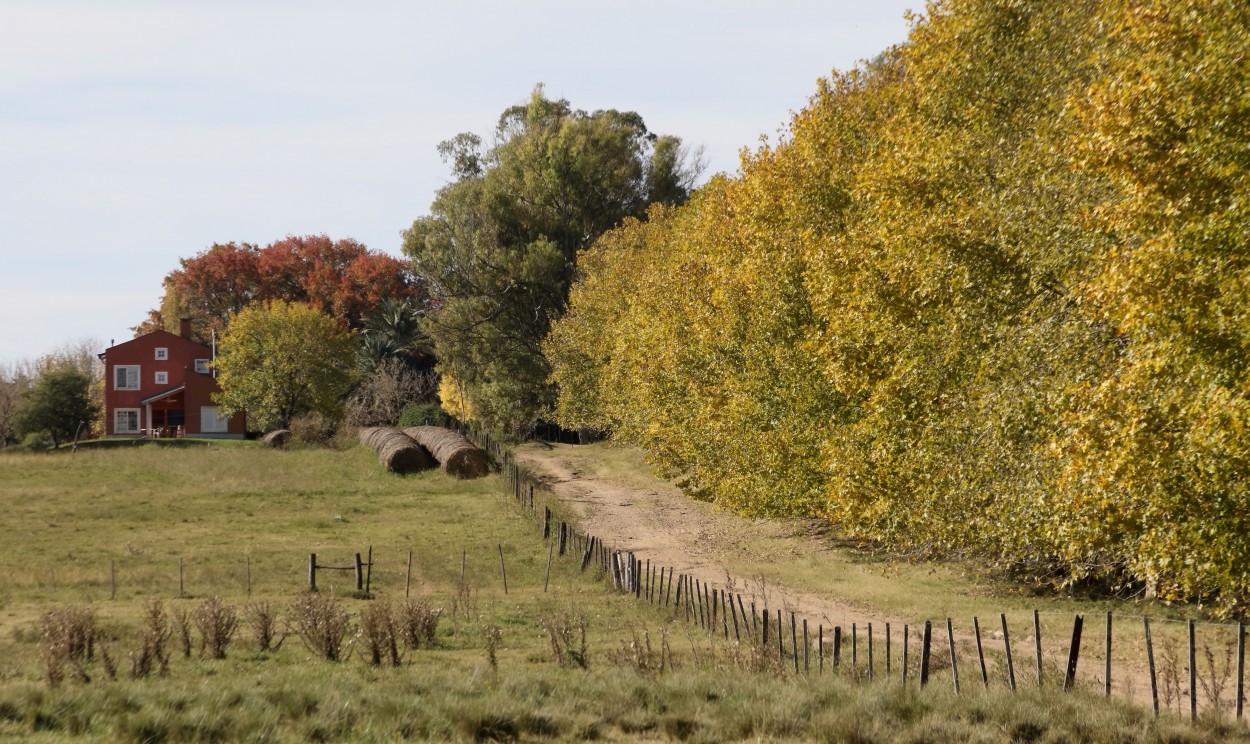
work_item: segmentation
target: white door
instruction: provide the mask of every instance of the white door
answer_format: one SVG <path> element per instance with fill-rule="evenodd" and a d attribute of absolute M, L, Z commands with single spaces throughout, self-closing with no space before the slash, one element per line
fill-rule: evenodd
<path fill-rule="evenodd" d="M 227 433 L 229 418 L 220 417 L 218 408 L 214 406 L 201 406 L 201 433 Z"/>

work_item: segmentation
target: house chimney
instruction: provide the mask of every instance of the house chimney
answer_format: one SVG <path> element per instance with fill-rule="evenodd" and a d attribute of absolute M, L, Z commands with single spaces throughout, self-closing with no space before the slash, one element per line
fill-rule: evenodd
<path fill-rule="evenodd" d="M 191 322 L 189 318 L 180 318 L 180 331 L 179 335 L 184 338 L 191 339 Z"/>

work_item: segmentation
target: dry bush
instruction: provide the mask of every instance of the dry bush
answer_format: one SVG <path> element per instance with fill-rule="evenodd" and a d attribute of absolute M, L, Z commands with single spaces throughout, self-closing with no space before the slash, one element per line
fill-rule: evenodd
<path fill-rule="evenodd" d="M 234 608 L 223 603 L 219 598 L 214 596 L 207 599 L 196 608 L 192 614 L 192 618 L 201 637 L 200 654 L 204 656 L 206 651 L 211 658 L 224 659 L 226 655 L 226 650 L 238 625 L 238 617 Z"/>
<path fill-rule="evenodd" d="M 398 618 L 400 634 L 405 644 L 412 649 L 432 645 L 435 639 L 438 624 L 442 610 L 434 608 L 428 600 L 419 599 L 411 601 L 406 601 L 399 609 Z"/>
<path fill-rule="evenodd" d="M 405 366 L 401 361 L 392 358 L 383 360 L 369 373 L 362 378 L 347 401 L 344 420 L 348 424 L 361 427 L 392 425 L 398 423 L 405 408 L 415 401 L 427 399 L 436 392 L 438 385 L 437 375 L 431 371 L 414 371 Z"/>
<path fill-rule="evenodd" d="M 484 628 L 485 651 L 490 669 L 494 672 L 498 672 L 498 658 L 497 653 L 502 640 L 502 631 L 499 627 L 491 625 Z"/>
<path fill-rule="evenodd" d="M 666 670 L 673 668 L 671 648 L 668 641 L 667 629 L 661 629 L 660 647 L 658 651 L 653 650 L 648 630 L 643 628 L 641 640 L 636 629 L 631 629 L 631 641 L 623 642 L 619 651 L 609 653 L 609 659 L 615 664 L 632 667 L 636 672 L 645 678 L 653 680 Z"/>
<path fill-rule="evenodd" d="M 189 613 L 185 610 L 180 608 L 174 611 L 174 618 L 175 626 L 178 632 L 179 647 L 185 658 L 190 658 L 192 652 L 191 633 L 190 629 L 191 621 Z"/>
<path fill-rule="evenodd" d="M 64 680 L 66 666 L 70 667 L 75 678 L 83 682 L 90 682 L 86 669 L 87 665 L 93 658 L 97 632 L 95 613 L 89 609 L 66 606 L 44 613 L 41 622 L 41 633 L 42 649 L 46 667 L 46 680 L 54 687 Z"/>
<path fill-rule="evenodd" d="M 324 447 L 330 445 L 334 437 L 337 423 L 319 414 L 306 414 L 292 418 L 289 427 L 291 432 L 289 440 L 292 444 L 315 447 Z"/>
<path fill-rule="evenodd" d="M 378 600 L 369 604 L 361 614 L 361 633 L 369 653 L 369 663 L 374 666 L 379 666 L 385 661 L 396 667 L 401 663 L 399 644 L 401 633 L 400 624 L 393 607 L 388 600 Z"/>
<path fill-rule="evenodd" d="M 546 632 L 552 652 L 553 659 L 561 668 L 575 665 L 583 669 L 587 668 L 586 641 L 586 630 L 587 624 L 585 616 L 578 612 L 566 613 L 553 620 L 545 616 L 540 618 L 540 623 Z"/>
<path fill-rule="evenodd" d="M 147 605 L 144 629 L 138 651 L 131 654 L 131 677 L 135 679 L 146 678 L 157 668 L 162 676 L 168 673 L 169 655 L 165 647 L 171 635 L 171 629 L 162 603 L 158 600 L 154 600 Z"/>
<path fill-rule="evenodd" d="M 313 593 L 307 593 L 294 600 L 288 610 L 288 625 L 311 652 L 329 661 L 344 661 L 344 645 L 350 629 L 350 621 L 348 613 L 340 608 L 335 597 Z"/>
<path fill-rule="evenodd" d="M 278 635 L 278 620 L 276 608 L 264 601 L 248 605 L 245 609 L 245 620 L 254 637 L 259 653 L 278 650 L 286 638 L 286 634 Z"/>

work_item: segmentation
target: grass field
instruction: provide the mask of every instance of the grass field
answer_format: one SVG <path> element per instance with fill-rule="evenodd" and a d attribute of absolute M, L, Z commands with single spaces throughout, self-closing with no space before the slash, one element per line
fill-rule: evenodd
<path fill-rule="evenodd" d="M 596 569 L 582 575 L 569 557 L 554 563 L 548 592 L 542 591 L 548 550 L 533 519 L 514 504 L 501 477 L 461 483 L 435 473 L 404 477 L 386 475 L 366 449 L 276 451 L 252 446 L 80 450 L 76 455 L 0 455 L 0 496 L 4 509 L 5 550 L 0 558 L 0 740 L 188 741 L 601 740 L 1044 741 L 1250 741 L 1239 726 L 1209 720 L 1193 726 L 1169 716 L 1156 723 L 1147 710 L 1091 695 L 970 690 L 957 699 L 946 684 L 903 689 L 896 680 L 858 683 L 830 674 L 794 675 L 748 647 L 710 638 L 667 611 L 612 593 Z M 259 652 L 247 627 L 238 629 L 224 659 L 185 657 L 174 647 L 167 674 L 130 679 L 133 657 L 141 647 L 144 616 L 157 599 L 169 615 L 193 610 L 211 595 L 240 610 L 261 601 L 285 608 L 305 592 L 308 554 L 341 565 L 373 546 L 372 599 L 357 598 L 348 573 L 320 575 L 321 595 L 336 597 L 359 629 L 363 612 L 381 602 L 403 603 L 408 552 L 413 554 L 411 592 L 443 610 L 434 643 L 406 651 L 401 666 L 370 666 L 360 637 L 347 661 L 325 662 L 292 635 L 277 651 Z M 95 660 L 85 667 L 91 681 L 46 682 L 39 618 L 64 605 L 92 609 L 101 635 Z M 547 627 L 570 626 L 573 647 L 583 621 L 586 629 L 585 668 L 569 659 L 558 665 Z M 106 648 L 118 665 L 117 679 L 110 680 L 99 655 Z M 502 550 L 509 587 L 505 595 L 498 559 Z"/>

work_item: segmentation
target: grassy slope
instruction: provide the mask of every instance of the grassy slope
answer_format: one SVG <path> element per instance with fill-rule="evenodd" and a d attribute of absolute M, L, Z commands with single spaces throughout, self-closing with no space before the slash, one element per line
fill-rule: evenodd
<path fill-rule="evenodd" d="M 73 736 L 94 740 L 354 740 L 524 738 L 690 739 L 705 740 L 772 738 L 886 741 L 1104 740 L 1110 730 L 1125 740 L 1215 740 L 1227 733 L 1216 727 L 1193 729 L 1168 719 L 1159 729 L 1143 711 L 1081 695 L 974 693 L 956 705 L 944 684 L 925 691 L 751 671 L 762 664 L 741 648 L 710 641 L 659 610 L 610 594 L 594 576 L 578 574 L 570 561 L 556 562 L 550 593 L 541 591 L 546 550 L 530 518 L 513 505 L 498 477 L 462 484 L 433 473 L 401 478 L 384 474 L 366 450 L 281 452 L 237 446 L 187 449 L 146 448 L 0 457 L 0 491 L 6 539 L 0 571 L 0 740 L 58 741 Z M 138 645 L 139 619 L 147 602 L 160 598 L 168 610 L 189 609 L 212 593 L 239 607 L 245 604 L 245 556 L 251 556 L 254 599 L 284 605 L 303 588 L 308 552 L 338 564 L 372 543 L 375 553 L 374 594 L 402 601 L 407 550 L 414 550 L 413 592 L 427 595 L 446 612 L 435 648 L 410 652 L 400 669 L 370 668 L 358 657 L 337 665 L 318 661 L 293 637 L 277 652 L 258 654 L 242 630 L 224 661 L 175 658 L 166 679 L 108 681 L 95 664 L 92 683 L 44 684 L 36 628 L 43 611 L 67 603 L 94 608 L 113 654 L 122 659 Z M 553 664 L 539 618 L 587 617 L 590 670 L 562 669 Z M 630 641 L 648 636 L 657 647 L 662 629 L 667 629 L 679 668 L 651 680 L 636 671 Z M 349 597 L 349 575 L 322 579 L 356 616 L 367 602 Z M 487 626 L 502 630 L 497 670 L 491 668 L 484 652 Z M 467 557 L 468 601 L 454 599 L 462 549 Z M 507 560 L 509 593 L 504 595 L 498 573 L 498 546 Z M 177 559 L 184 561 L 187 598 L 177 599 Z M 118 599 L 109 600 L 109 561 L 117 566 Z"/>

